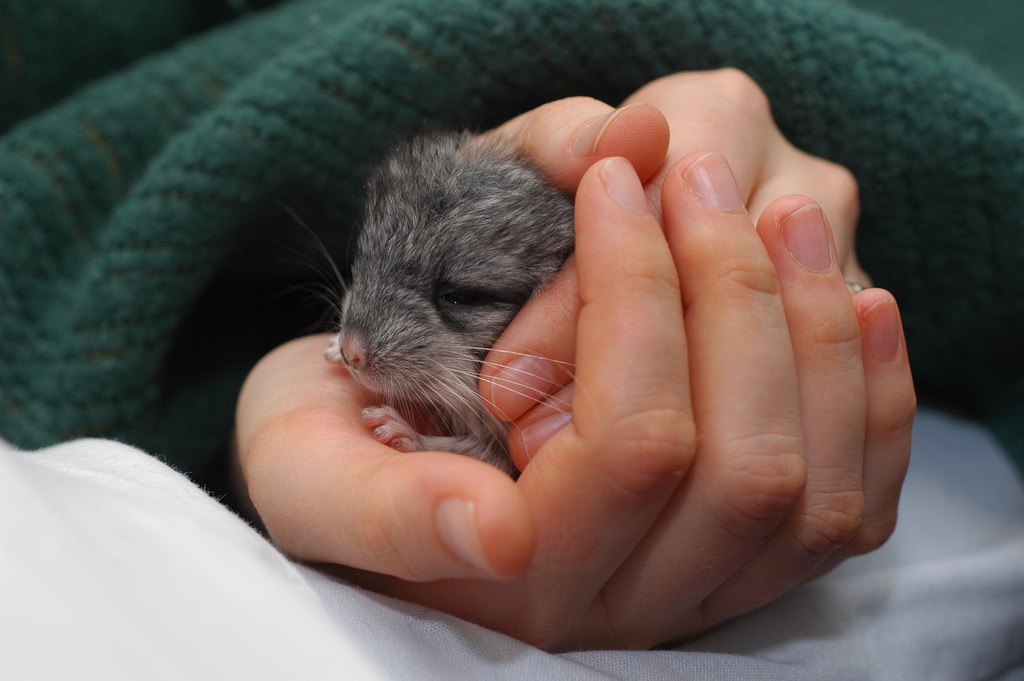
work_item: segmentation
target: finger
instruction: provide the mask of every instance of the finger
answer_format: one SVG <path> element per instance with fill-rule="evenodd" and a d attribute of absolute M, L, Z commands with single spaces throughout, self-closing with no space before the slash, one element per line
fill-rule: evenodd
<path fill-rule="evenodd" d="M 625 451 L 641 445 L 653 451 L 642 452 L 654 465 L 655 478 L 666 470 L 679 471 L 689 463 L 680 457 L 681 449 L 685 455 L 691 439 L 686 427 L 691 411 L 679 282 L 663 232 L 646 205 L 641 186 L 625 160 L 613 159 L 600 164 L 593 173 L 602 180 L 602 201 L 614 200 L 620 213 L 629 213 L 630 226 L 621 214 L 616 220 L 607 219 L 608 211 L 593 216 L 597 201 L 580 201 L 577 238 L 580 295 L 578 369 L 573 412 L 577 430 L 588 449 L 631 459 L 636 452 Z M 654 461 L 652 454 L 664 444 L 666 461 Z M 613 389 L 592 389 L 588 386 L 613 386 Z M 686 446 L 678 447 L 680 438 Z M 631 462 L 643 466 L 643 461 Z"/>
<path fill-rule="evenodd" d="M 573 193 L 587 168 L 597 159 L 618 156 L 628 159 L 640 177 L 645 179 L 652 175 L 663 163 L 669 139 L 669 128 L 665 117 L 656 109 L 640 102 L 617 109 L 592 98 L 574 97 L 549 103 L 521 115 L 486 133 L 485 137 L 500 137 L 510 142 L 546 172 L 556 185 Z"/>
<path fill-rule="evenodd" d="M 754 189 L 747 206 L 756 220 L 767 206 L 779 197 L 789 194 L 798 194 L 815 197 L 828 219 L 845 279 L 866 288 L 872 284 L 857 261 L 854 239 L 860 211 L 858 184 L 852 173 L 843 166 L 805 153 L 786 143 L 773 150 L 762 174 L 763 179 Z"/>
<path fill-rule="evenodd" d="M 618 567 L 652 523 L 689 465 L 694 439 L 689 402 L 685 346 L 677 277 L 661 228 L 648 209 L 639 179 L 624 159 L 597 162 L 581 182 L 576 209 L 577 255 L 581 303 L 578 327 L 578 365 L 573 402 L 573 422 L 552 437 L 533 459 L 520 478 L 541 533 L 538 544 L 557 547 L 550 559 L 556 574 L 546 597 L 579 612 L 587 608 L 607 578 Z M 588 565 L 587 574 L 557 574 L 580 563 Z"/>
<path fill-rule="evenodd" d="M 898 307 L 891 294 L 881 289 L 870 289 L 857 295 L 854 299 L 864 341 L 862 350 L 867 394 L 867 420 L 865 433 L 864 478 L 865 515 L 856 536 L 844 549 L 843 554 L 848 555 L 863 553 L 879 547 L 888 539 L 895 527 L 900 490 L 909 464 L 912 426 L 916 409 L 916 399 Z"/>
<path fill-rule="evenodd" d="M 764 169 L 776 148 L 789 146 L 774 122 L 767 96 L 747 74 L 731 67 L 712 71 L 676 73 L 654 80 L 629 97 L 623 105 L 641 101 L 655 107 L 667 117 L 673 129 L 667 156 L 669 160 L 648 184 L 648 193 L 659 217 L 661 185 L 673 162 L 699 150 L 715 149 L 728 160 L 743 198 L 747 201 L 765 176 Z"/>
<path fill-rule="evenodd" d="M 855 537 L 864 514 L 863 469 L 866 399 L 859 323 L 842 273 L 828 223 L 819 205 L 804 196 L 788 196 L 768 205 L 757 227 L 778 274 L 796 362 L 807 475 L 803 496 L 763 547 L 705 602 L 705 613 L 714 620 L 725 619 L 771 600 L 805 579 L 834 552 Z"/>
<path fill-rule="evenodd" d="M 666 231 L 681 281 L 690 361 L 693 407 L 700 438 L 700 450 L 689 476 L 627 565 L 615 577 L 615 584 L 606 591 L 608 606 L 624 608 L 631 598 L 646 598 L 653 604 L 642 616 L 660 622 L 667 636 L 706 628 L 700 616 L 699 601 L 753 554 L 797 500 L 802 489 L 804 470 L 794 361 L 774 267 L 752 225 L 725 159 L 719 154 L 695 154 L 681 160 L 666 177 L 663 200 Z M 657 596 L 666 583 L 688 583 L 675 600 Z"/>
<path fill-rule="evenodd" d="M 521 471 L 547 441 L 553 435 L 572 420 L 572 407 L 575 390 L 575 383 L 570 383 L 534 406 L 519 420 L 511 424 L 509 434 L 510 456 Z"/>
<path fill-rule="evenodd" d="M 491 349 L 481 369 L 479 391 L 485 402 L 496 417 L 507 422 L 517 421 L 530 408 L 571 381 L 575 370 L 576 321 L 579 308 L 576 274 L 575 257 L 571 255 L 558 275 L 519 312 Z"/>
<path fill-rule="evenodd" d="M 497 469 L 467 457 L 442 453 L 401 454 L 372 440 L 358 417 L 366 397 L 340 369 L 321 360 L 327 337 L 313 336 L 288 343 L 264 359 L 249 375 L 239 400 L 238 437 L 241 465 L 252 501 L 272 538 L 286 553 L 305 561 L 337 563 L 418 581 L 457 577 L 504 577 L 524 569 L 532 554 L 535 539 L 531 515 L 516 485 Z"/>

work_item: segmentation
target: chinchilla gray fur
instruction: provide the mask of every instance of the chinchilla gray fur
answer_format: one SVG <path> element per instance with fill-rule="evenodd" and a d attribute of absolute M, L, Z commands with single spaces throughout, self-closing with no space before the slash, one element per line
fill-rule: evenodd
<path fill-rule="evenodd" d="M 403 451 L 446 450 L 475 456 L 517 475 L 508 455 L 506 426 L 488 412 L 477 392 L 478 374 L 486 353 L 519 309 L 554 276 L 574 246 L 573 205 L 570 196 L 552 185 L 542 171 L 505 146 L 463 132 L 424 134 L 398 146 L 369 177 L 364 217 L 350 279 L 341 306 L 340 330 L 327 353 L 329 359 L 344 362 L 355 379 L 379 396 L 385 407 L 366 409 L 362 415 L 377 439 Z M 408 425 L 412 413 L 427 413 L 442 436 L 426 436 Z"/>

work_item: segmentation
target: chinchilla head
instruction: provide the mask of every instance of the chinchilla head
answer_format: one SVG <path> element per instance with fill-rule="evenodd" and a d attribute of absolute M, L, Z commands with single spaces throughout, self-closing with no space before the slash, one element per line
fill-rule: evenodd
<path fill-rule="evenodd" d="M 418 137 L 394 150 L 369 178 L 364 218 L 349 282 L 342 304 L 339 347 L 354 376 L 370 389 L 387 397 L 441 407 L 476 396 L 477 373 L 487 351 L 525 302 L 552 278 L 573 248 L 573 204 L 568 194 L 552 186 L 541 171 L 494 143 L 481 143 L 469 133 L 436 133 Z"/>

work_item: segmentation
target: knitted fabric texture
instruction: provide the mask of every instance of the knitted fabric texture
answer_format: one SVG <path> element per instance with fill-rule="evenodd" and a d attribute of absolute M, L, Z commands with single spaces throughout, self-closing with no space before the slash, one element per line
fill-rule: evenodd
<path fill-rule="evenodd" d="M 103 56 L 107 76 L 73 92 L 59 89 L 56 76 L 41 77 L 36 98 L 28 50 L 9 47 L 69 39 L 25 18 L 38 2 L 11 0 L 0 18 L 5 43 L 2 115 L 14 123 L 0 139 L 0 434 L 29 448 L 84 435 L 115 437 L 136 444 L 199 476 L 228 451 L 236 393 L 250 365 L 279 341 L 316 329 L 328 305 L 295 290 L 316 280 L 312 230 L 343 263 L 366 166 L 389 142 L 413 130 L 436 126 L 488 127 L 547 101 L 581 93 L 615 103 L 654 78 L 674 71 L 734 66 L 751 74 L 769 96 L 779 127 L 798 147 L 848 166 L 859 180 L 863 204 L 857 244 L 865 269 L 900 300 L 918 391 L 951 402 L 987 421 L 1019 462 L 1024 462 L 1024 302 L 1016 276 L 1024 267 L 1024 106 L 1015 94 L 967 60 L 891 23 L 824 0 L 450 0 L 432 2 L 303 0 L 244 14 L 136 61 L 138 50 Z M 155 31 L 151 16 L 137 10 L 123 16 L 142 35 Z M 165 44 L 185 37 L 194 24 L 183 19 L 166 31 Z M 52 59 L 61 69 L 84 73 L 72 59 Z"/>

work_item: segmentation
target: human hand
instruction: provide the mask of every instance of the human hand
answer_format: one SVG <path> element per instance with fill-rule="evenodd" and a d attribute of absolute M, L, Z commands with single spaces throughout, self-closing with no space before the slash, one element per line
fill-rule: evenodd
<path fill-rule="evenodd" d="M 375 589 L 444 610 L 550 649 L 607 646 L 644 647 L 692 634 L 776 596 L 817 568 L 856 525 L 862 491 L 845 487 L 848 478 L 882 478 L 891 458 L 905 457 L 913 395 L 895 304 L 883 291 L 868 291 L 851 300 L 837 267 L 821 267 L 837 257 L 816 205 L 794 196 L 769 205 L 755 232 L 737 200 L 711 207 L 699 193 L 730 178 L 721 156 L 686 157 L 665 176 L 665 234 L 646 207 L 637 178 L 620 158 L 600 162 L 587 172 L 577 198 L 577 248 L 581 298 L 577 378 L 570 423 L 541 445 L 517 483 L 476 460 L 443 453 L 398 454 L 359 431 L 358 408 L 369 399 L 318 360 L 307 338 L 271 354 L 253 371 L 239 403 L 239 444 L 254 500 L 275 539 L 293 556 L 369 569 L 345 571 L 347 577 Z M 863 489 L 863 495 L 897 494 L 899 483 Z M 534 554 L 525 564 L 507 548 L 531 544 Z M 867 451 L 862 476 L 847 473 L 862 460 L 847 453 Z M 421 582 L 454 573 L 472 577 Z M 796 263 L 793 253 L 803 254 L 812 270 Z"/>
<path fill-rule="evenodd" d="M 251 374 L 239 402 L 238 436 L 240 455 L 252 498 L 274 539 L 290 554 L 307 560 L 346 564 L 370 572 L 350 573 L 365 584 L 448 610 L 551 648 L 596 645 L 649 645 L 662 635 L 670 637 L 692 633 L 722 617 L 750 607 L 760 599 L 736 596 L 737 587 L 710 592 L 653 579 L 651 591 L 685 592 L 709 597 L 718 592 L 733 594 L 731 601 L 720 596 L 707 617 L 692 617 L 693 609 L 681 603 L 678 613 L 691 613 L 687 625 L 628 630 L 594 625 L 594 610 L 581 611 L 581 604 L 593 604 L 615 589 L 594 590 L 609 562 L 594 563 L 583 549 L 597 541 L 611 552 L 640 541 L 642 534 L 635 524 L 574 523 L 567 502 L 578 496 L 584 504 L 615 503 L 615 469 L 598 469 L 597 486 L 572 487 L 580 478 L 552 476 L 551 483 L 531 482 L 544 467 L 537 467 L 517 485 L 495 470 L 471 459 L 438 453 L 400 455 L 371 439 L 357 416 L 370 399 L 338 369 L 319 360 L 322 337 L 298 340 L 270 354 Z M 562 185 L 571 184 L 596 157 L 614 153 L 628 156 L 647 179 L 663 171 L 656 148 L 668 142 L 664 118 L 651 107 L 636 106 L 605 121 L 595 156 L 563 162 Z M 548 127 L 550 149 L 569 149 L 581 126 L 569 124 Z M 493 585 L 494 594 L 480 581 L 447 580 L 442 584 L 420 585 L 418 581 L 455 577 L 487 577 L 507 580 Z M 645 518 L 657 512 L 659 495 L 631 499 Z M 525 593 L 555 593 L 555 598 L 523 606 Z M 737 563 L 733 553 L 712 560 L 725 571 Z M 582 577 L 568 586 L 557 578 L 559 569 Z M 779 592 L 766 587 L 757 589 L 761 601 Z M 593 100 L 571 100 L 562 104 L 593 106 Z M 691 568 L 705 557 L 690 554 Z M 539 141 L 536 128 L 524 138 Z M 543 115 L 558 119 L 551 105 Z M 567 500 L 557 492 L 576 491 Z"/>
<path fill-rule="evenodd" d="M 342 368 L 322 361 L 321 352 L 327 338 L 309 337 L 290 342 L 270 353 L 251 372 L 238 400 L 236 428 L 240 481 L 260 518 L 279 545 L 292 555 L 309 560 L 341 563 L 419 581 L 462 576 L 498 577 L 521 570 L 534 551 L 533 520 L 511 481 L 502 473 L 464 457 L 395 457 L 396 452 L 371 439 L 359 414 L 371 398 Z M 649 175 L 659 168 L 668 145 L 668 126 L 663 116 L 653 108 L 640 106 L 602 127 L 601 152 L 622 154 Z M 575 102 L 591 105 L 595 100 L 580 98 L 567 107 L 541 107 L 536 116 L 558 113 L 545 142 L 570 145 L 578 131 L 567 123 Z M 573 191 L 590 161 L 559 164 L 559 182 Z M 452 543 L 479 532 L 481 545 L 453 547 Z M 459 527 L 458 510 L 468 513 Z"/>
<path fill-rule="evenodd" d="M 766 601 L 808 577 L 820 574 L 849 556 L 869 551 L 884 542 L 895 525 L 897 503 L 909 453 L 909 433 L 916 402 L 906 361 L 880 363 L 852 352 L 862 333 L 851 322 L 858 319 L 865 335 L 900 328 L 891 296 L 877 289 L 861 292 L 851 301 L 820 296 L 805 277 L 800 285 L 781 288 L 799 371 L 804 405 L 806 484 L 785 512 L 776 516 L 781 522 L 757 560 L 742 570 L 708 602 L 730 603 L 726 610 L 738 612 Z M 730 70 L 720 72 L 679 74 L 656 81 L 629 98 L 611 117 L 628 115 L 638 99 L 654 104 L 667 116 L 673 130 L 667 163 L 647 178 L 647 195 L 656 206 L 673 160 L 683 157 L 695 146 L 721 149 L 735 160 L 740 203 L 748 208 L 768 246 L 789 215 L 829 222 L 838 234 L 828 271 L 820 273 L 867 285 L 852 248 L 858 206 L 855 182 L 845 169 L 796 150 L 782 137 L 772 121 L 765 97 L 748 77 Z M 510 443 L 516 464 L 522 469 L 551 434 L 571 420 L 576 329 L 570 322 L 579 313 L 572 260 L 558 278 L 519 314 L 490 354 L 482 372 L 481 391 L 490 401 L 493 411 L 513 423 Z M 498 130 L 514 139 L 544 139 L 545 119 L 512 121 L 508 130 Z M 783 277 L 793 258 L 771 254 L 783 285 L 794 280 Z M 821 207 L 798 195 L 771 202 L 786 191 L 821 196 Z M 733 532 L 746 533 L 749 527 L 735 514 Z M 835 371 L 835 366 L 862 364 L 864 371 Z"/>
<path fill-rule="evenodd" d="M 898 494 L 899 482 L 883 474 L 893 458 L 905 462 L 913 397 L 895 303 L 883 291 L 869 291 L 852 300 L 835 263 L 836 254 L 818 207 L 803 197 L 786 197 L 768 206 L 755 232 L 740 203 L 725 161 L 717 155 L 690 155 L 673 168 L 664 182 L 665 234 L 646 208 L 638 180 L 621 159 L 598 162 L 584 177 L 577 199 L 577 248 L 581 304 L 578 328 L 578 369 L 570 422 L 540 446 L 516 485 L 536 525 L 535 556 L 521 572 L 502 581 L 454 578 L 428 584 L 358 571 L 343 573 L 364 585 L 470 619 L 550 649 L 610 646 L 644 647 L 695 633 L 779 595 L 813 572 L 856 530 L 863 496 Z M 874 488 L 847 485 L 860 479 L 876 478 Z"/>

